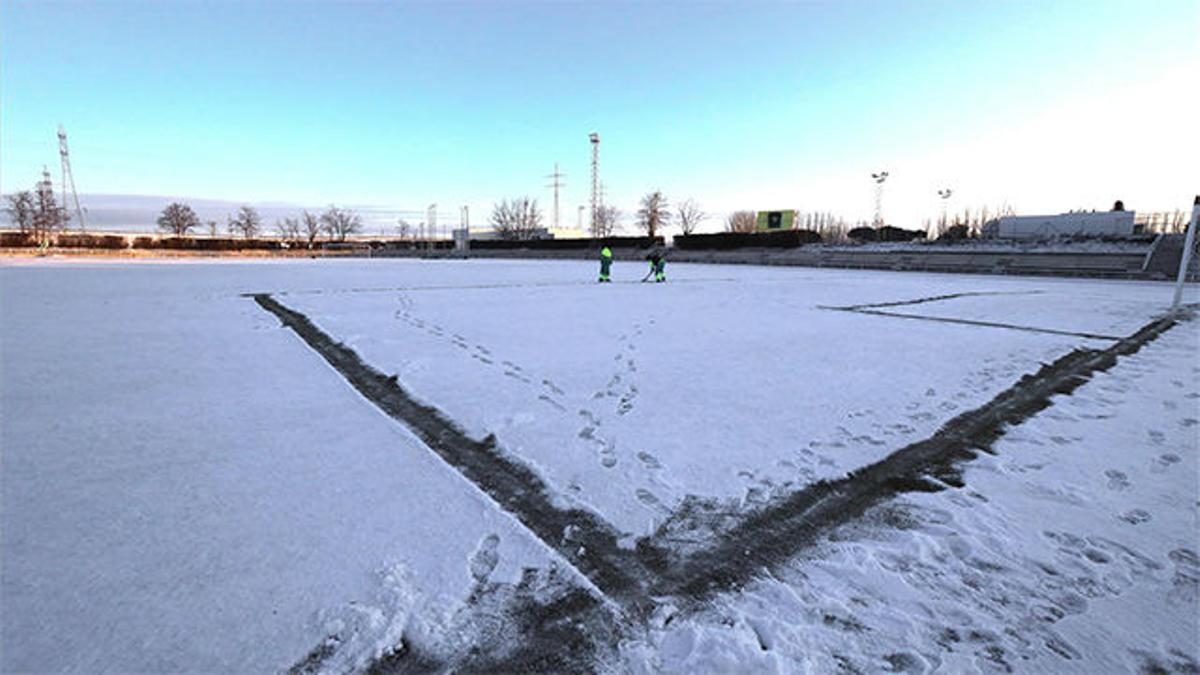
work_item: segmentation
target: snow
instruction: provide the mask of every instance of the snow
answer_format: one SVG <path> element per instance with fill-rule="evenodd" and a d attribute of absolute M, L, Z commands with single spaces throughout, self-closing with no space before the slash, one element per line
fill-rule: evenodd
<path fill-rule="evenodd" d="M 428 604 L 462 596 L 472 581 L 467 562 L 480 540 L 495 532 L 501 539 L 497 579 L 516 580 L 522 566 L 545 566 L 548 555 L 540 543 L 417 442 L 407 431 L 366 404 L 311 352 L 249 301 L 231 292 L 247 275 L 304 272 L 304 267 L 223 265 L 49 266 L 0 268 L 3 292 L 0 368 L 3 566 L 3 671 L 130 671 L 265 671 L 285 669 L 324 639 L 352 604 L 404 616 L 398 595 L 421 603 L 416 591 L 390 592 L 376 573 L 402 564 Z"/>
<path fill-rule="evenodd" d="M 744 270 L 717 266 L 671 266 L 669 284 L 577 284 L 580 264 L 544 263 L 470 265 L 455 271 L 462 288 L 414 283 L 403 290 L 287 295 L 281 299 L 339 337 L 380 370 L 395 374 L 422 399 L 444 410 L 479 437 L 494 432 L 506 449 L 533 462 L 550 481 L 634 535 L 648 534 L 688 493 L 748 503 L 817 479 L 840 476 L 931 433 L 955 415 L 986 402 L 1023 374 L 1081 344 L 1104 345 L 1075 337 L 851 314 L 821 308 L 967 292 L 1008 293 L 889 308 L 884 311 L 1006 322 L 1060 330 L 1125 335 L 1161 311 L 1162 285 L 823 271 Z M 616 266 L 616 278 L 635 279 L 640 266 Z M 539 285 L 518 286 L 535 269 Z"/>
<path fill-rule="evenodd" d="M 291 332 L 242 293 L 269 292 L 479 437 L 495 432 L 503 450 L 532 465 L 563 498 L 588 507 L 631 536 L 647 534 L 689 494 L 751 505 L 818 479 L 842 475 L 931 434 L 946 420 L 987 401 L 1025 374 L 1079 346 L 1106 347 L 1107 339 L 828 310 L 962 293 L 987 293 L 878 310 L 1101 335 L 1126 335 L 1165 309 L 1172 289 L 1163 283 L 669 264 L 667 284 L 594 284 L 595 265 L 583 262 L 359 260 L 109 262 L 48 259 L 0 265 L 0 671 L 257 671 L 287 669 L 332 634 L 339 645 L 331 670 L 354 669 L 405 635 L 431 635 L 481 580 L 517 581 L 523 568 L 555 565 L 556 555 L 395 421 L 379 412 Z M 1195 596 L 1196 506 L 1197 334 L 1194 322 L 1180 327 L 1005 436 L 993 456 L 969 464 L 965 490 L 904 496 L 796 562 L 792 572 L 717 601 L 703 614 L 657 624 L 621 650 L 628 670 L 830 670 L 843 660 L 862 669 L 984 670 L 1025 661 L 1056 672 L 1138 668 L 1147 658 L 1169 663 L 1174 648 L 1195 660 Z M 636 283 L 643 265 L 616 262 L 614 279 Z M 949 652 L 939 641 L 948 627 L 959 635 Z M 1080 658 L 1060 660 L 1045 643 Z"/>
<path fill-rule="evenodd" d="M 996 454 L 968 464 L 965 491 L 914 494 L 870 512 L 862 523 L 842 528 L 786 573 L 720 600 L 698 617 L 674 621 L 623 647 L 625 664 L 630 671 L 720 672 L 723 659 L 734 658 L 752 670 L 894 672 L 1045 672 L 1195 672 L 1198 660 L 1200 559 L 1197 555 L 1200 461 L 1196 430 L 1200 406 L 1200 327 L 1194 322 L 1180 326 L 1007 434 L 995 447 Z"/>

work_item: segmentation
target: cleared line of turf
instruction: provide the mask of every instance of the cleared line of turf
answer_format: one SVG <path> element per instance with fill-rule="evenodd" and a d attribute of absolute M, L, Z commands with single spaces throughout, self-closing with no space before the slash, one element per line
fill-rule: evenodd
<path fill-rule="evenodd" d="M 1071 393 L 1096 373 L 1111 369 L 1120 357 L 1134 354 L 1182 320 L 1193 318 L 1194 307 L 1186 313 L 1158 318 L 1106 349 L 1078 348 L 1020 380 L 982 406 L 950 420 L 932 436 L 894 452 L 886 458 L 838 480 L 819 482 L 760 509 L 708 547 L 674 560 L 669 550 L 659 551 L 663 561 L 660 584 L 652 590 L 655 595 L 670 595 L 695 602 L 704 600 L 717 593 L 739 589 L 745 583 L 788 560 L 813 543 L 819 535 L 860 516 L 866 509 L 907 491 L 931 491 L 961 486 L 960 465 L 987 451 L 1008 426 L 1019 424 L 1050 405 L 1052 396 Z"/>
<path fill-rule="evenodd" d="M 819 482 L 767 504 L 698 547 L 672 546 L 673 531 L 665 527 L 638 541 L 634 552 L 616 547 L 613 527 L 591 512 L 558 509 L 550 503 L 548 487 L 526 467 L 498 452 L 494 437 L 475 442 L 437 410 L 416 402 L 396 382 L 365 365 L 352 350 L 332 340 L 302 315 L 261 294 L 252 297 L 302 337 L 370 401 L 414 430 L 426 443 L 573 564 L 602 591 L 630 610 L 625 619 L 645 619 L 656 598 L 674 598 L 685 606 L 699 606 L 716 594 L 734 591 L 798 555 L 827 532 L 861 516 L 867 509 L 909 491 L 933 491 L 962 486 L 961 465 L 987 451 L 1008 426 L 1020 424 L 1051 404 L 1052 396 L 1071 393 L 1096 373 L 1110 370 L 1121 356 L 1132 355 L 1178 323 L 1195 317 L 1196 304 L 1177 314 L 1153 320 L 1134 333 L 1123 338 L 975 322 L 988 326 L 1111 340 L 1115 343 L 1104 349 L 1078 348 L 1022 379 L 984 405 L 953 418 L 929 438 L 910 445 L 839 480 Z M 552 610 L 529 602 L 516 609 L 525 612 L 521 621 L 530 625 L 530 644 L 510 658 L 483 654 L 465 654 L 456 665 L 467 670 L 479 665 L 489 670 L 522 670 L 532 665 L 580 665 L 567 652 L 596 648 L 571 639 L 561 644 L 531 639 L 549 627 L 578 624 L 584 635 L 596 630 L 619 631 L 622 623 L 598 605 L 575 596 L 578 600 Z M 372 664 L 380 672 L 404 672 L 431 666 L 431 662 L 398 656 Z M 579 543 L 597 556 L 580 556 Z M 570 526 L 584 527 L 567 538 Z M 691 516 L 676 512 L 683 521 Z"/>
<path fill-rule="evenodd" d="M 836 311 L 844 311 L 868 315 L 915 320 L 920 320 L 979 327 L 995 328 L 1025 332 L 1066 336 L 1092 339 L 1116 341 L 1121 339 L 1119 336 L 1044 328 L 999 322 L 994 322 L 946 317 L 935 317 L 923 315 L 865 309 L 844 309 L 836 308 Z"/>
<path fill-rule="evenodd" d="M 322 357 L 362 395 L 386 414 L 404 424 L 432 450 L 514 516 L 549 547 L 555 550 L 610 599 L 626 610 L 638 612 L 650 605 L 645 592 L 648 576 L 634 553 L 616 545 L 620 534 L 613 526 L 588 509 L 556 507 L 566 500 L 553 494 L 550 488 L 534 471 L 498 448 L 494 434 L 480 440 L 472 439 L 440 410 L 420 402 L 402 387 L 395 376 L 387 376 L 369 366 L 351 349 L 325 333 L 304 315 L 285 306 L 265 293 L 252 296 L 261 308 L 274 315 Z"/>
<path fill-rule="evenodd" d="M 835 481 L 823 481 L 768 504 L 731 529 L 716 535 L 708 546 L 683 554 L 669 547 L 670 532 L 665 528 L 638 542 L 638 550 L 659 576 L 650 593 L 659 598 L 674 598 L 686 610 L 699 607 L 716 594 L 735 591 L 810 548 L 824 534 L 861 516 L 868 509 L 908 491 L 934 491 L 963 486 L 960 465 L 990 450 L 990 446 L 1011 425 L 1019 424 L 1050 405 L 1054 395 L 1071 393 L 1096 373 L 1110 370 L 1120 357 L 1134 354 L 1182 320 L 1194 319 L 1195 304 L 1182 313 L 1157 319 L 1105 349 L 1079 348 L 1026 376 L 982 406 L 950 420 L 931 437 L 898 450 L 885 459 Z M 580 642 L 548 644 L 536 637 L 558 625 L 578 625 L 586 633 L 623 630 L 585 603 L 563 614 L 548 615 L 545 609 L 525 602 L 512 607 L 514 619 L 526 610 L 530 616 L 517 619 L 532 626 L 528 645 L 511 658 L 477 654 L 472 650 L 452 663 L 437 663 L 435 667 L 419 658 L 380 659 L 370 671 L 385 673 L 450 670 L 524 672 L 533 664 L 555 670 L 579 670 L 582 662 L 570 660 L 580 652 Z M 596 652 L 605 644 L 614 650 L 619 639 L 613 634 L 586 642 L 584 653 Z"/>
<path fill-rule="evenodd" d="M 1038 289 L 1033 291 L 986 291 L 966 292 L 924 297 L 915 299 L 877 303 L 872 303 L 844 306 L 822 306 L 823 309 L 858 310 L 921 304 L 967 297 L 1002 296 L 1007 295 L 1032 295 L 1044 293 Z"/>

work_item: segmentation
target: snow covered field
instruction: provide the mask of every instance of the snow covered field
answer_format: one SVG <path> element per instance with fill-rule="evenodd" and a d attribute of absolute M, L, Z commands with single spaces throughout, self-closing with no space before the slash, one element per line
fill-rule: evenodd
<path fill-rule="evenodd" d="M 926 438 L 1074 349 L 1106 350 L 1164 312 L 1171 288 L 1155 283 L 670 264 L 668 284 L 639 284 L 642 265 L 615 263 L 613 285 L 594 285 L 594 265 L 579 262 L 359 260 L 112 262 L 49 260 L 2 263 L 0 279 L 0 667 L 5 671 L 277 671 L 304 662 L 333 672 L 360 667 L 400 641 L 435 664 L 494 640 L 506 597 L 561 573 L 565 583 L 604 597 L 610 587 L 580 563 L 589 553 L 543 537 L 348 382 L 320 353 L 247 294 L 268 294 L 478 440 L 493 433 L 500 452 L 541 479 L 555 507 L 585 509 L 620 533 L 620 553 L 669 531 L 689 504 L 704 503 L 735 520 L 768 508 L 823 479 L 837 480 Z M 834 527 L 759 578 L 697 604 L 656 592 L 646 619 L 620 621 L 621 635 L 592 656 L 594 667 L 636 671 L 831 670 L 1106 672 L 1197 667 L 1200 324 L 1186 320 L 1013 427 L 962 468 L 962 488 L 903 492 Z"/>

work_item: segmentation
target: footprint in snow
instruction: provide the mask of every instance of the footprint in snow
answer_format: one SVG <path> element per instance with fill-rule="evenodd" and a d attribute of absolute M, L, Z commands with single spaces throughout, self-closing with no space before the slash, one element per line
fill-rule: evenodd
<path fill-rule="evenodd" d="M 1150 521 L 1152 519 L 1152 515 L 1148 512 L 1142 509 L 1134 509 L 1124 513 L 1120 517 L 1120 519 L 1132 525 L 1136 525 Z"/>
<path fill-rule="evenodd" d="M 1127 475 L 1121 471 L 1113 469 L 1105 470 L 1105 475 L 1108 479 L 1107 484 L 1108 489 L 1116 491 L 1122 491 L 1130 487 L 1130 482 Z"/>
<path fill-rule="evenodd" d="M 618 462 L 614 449 L 614 445 L 610 442 L 603 445 L 599 451 L 600 463 L 605 468 L 612 468 L 616 466 Z"/>
<path fill-rule="evenodd" d="M 490 534 L 483 538 L 469 560 L 469 571 L 473 579 L 480 584 L 486 583 L 490 575 L 498 565 L 499 559 L 498 547 L 500 540 L 499 536 L 495 534 Z"/>
<path fill-rule="evenodd" d="M 642 488 L 638 488 L 635 493 L 638 500 L 648 506 L 661 506 L 661 502 L 658 497 L 648 490 Z"/>
<path fill-rule="evenodd" d="M 1181 461 L 1181 459 L 1178 455 L 1171 453 L 1166 453 L 1159 456 L 1156 461 L 1163 466 L 1167 466 L 1175 464 Z"/>
<path fill-rule="evenodd" d="M 657 470 L 662 468 L 660 461 L 653 455 L 644 451 L 640 451 L 637 455 L 638 459 L 648 468 Z"/>
<path fill-rule="evenodd" d="M 1168 594 L 1168 601 L 1194 604 L 1200 596 L 1200 560 L 1195 551 L 1187 548 L 1179 548 L 1169 552 L 1168 557 L 1176 566 L 1172 580 L 1172 589 Z"/>
<path fill-rule="evenodd" d="M 566 408 L 549 396 L 542 394 L 538 396 L 538 399 L 545 402 L 561 412 L 565 412 Z"/>

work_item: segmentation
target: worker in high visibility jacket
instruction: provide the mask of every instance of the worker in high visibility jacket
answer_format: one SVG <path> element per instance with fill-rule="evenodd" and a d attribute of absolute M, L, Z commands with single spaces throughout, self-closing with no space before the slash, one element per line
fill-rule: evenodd
<path fill-rule="evenodd" d="M 610 273 L 613 256 L 612 252 L 608 246 L 604 246 L 600 252 L 600 272 L 598 281 L 602 283 L 611 283 Z"/>
<path fill-rule="evenodd" d="M 655 282 L 666 282 L 665 265 L 665 260 L 663 254 L 657 250 L 653 250 L 646 258 L 650 266 L 650 271 L 642 281 L 648 281 L 652 275 Z"/>

